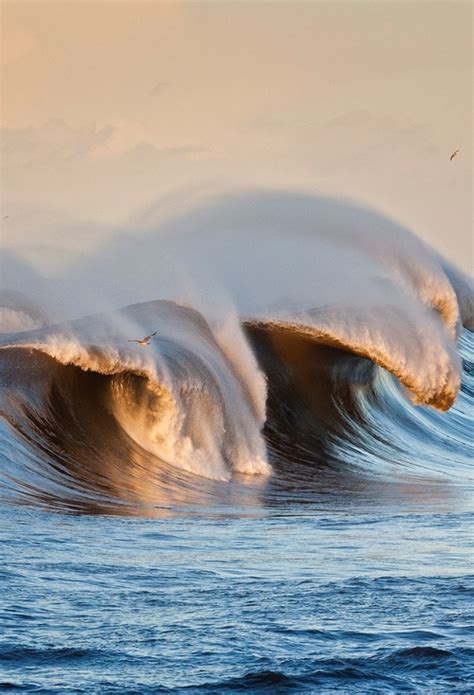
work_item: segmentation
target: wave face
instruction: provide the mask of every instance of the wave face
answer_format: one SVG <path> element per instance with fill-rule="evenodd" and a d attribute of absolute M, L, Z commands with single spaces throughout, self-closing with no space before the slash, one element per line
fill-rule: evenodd
<path fill-rule="evenodd" d="M 1 453 L 0 487 L 4 499 L 76 510 L 128 513 L 213 504 L 252 506 L 292 499 L 340 480 L 353 487 L 362 480 L 446 481 L 454 485 L 472 485 L 470 418 L 473 402 L 472 365 L 472 289 L 468 280 L 410 234 L 385 221 L 378 229 L 376 215 L 365 229 L 339 206 L 331 218 L 327 201 L 316 206 L 300 199 L 304 212 L 290 239 L 284 232 L 292 222 L 291 206 L 271 197 L 266 218 L 255 200 L 252 215 L 233 212 L 231 230 L 239 239 L 240 248 L 230 260 L 226 234 L 217 240 L 213 232 L 202 238 L 202 256 L 211 248 L 238 312 L 199 312 L 190 306 L 170 299 L 145 302 L 48 326 L 47 314 L 13 291 L 0 296 L 4 326 L 0 343 Z M 185 228 L 174 249 L 186 269 L 194 249 L 185 251 L 188 232 Z M 259 221 L 266 233 L 250 248 L 248 235 Z M 241 249 L 246 248 L 248 281 L 243 288 Z M 315 232 L 305 220 L 317 208 L 320 218 Z M 157 331 L 147 347 L 129 341 Z M 293 263 L 289 263 L 291 248 L 298 249 Z M 203 212 L 199 224 L 213 220 Z M 242 291 L 235 285 L 238 269 Z"/>

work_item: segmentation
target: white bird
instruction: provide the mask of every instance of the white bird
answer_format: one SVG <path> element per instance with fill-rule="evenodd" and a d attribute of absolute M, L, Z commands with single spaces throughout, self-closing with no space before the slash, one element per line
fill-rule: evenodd
<path fill-rule="evenodd" d="M 459 149 L 457 149 L 451 154 L 450 159 L 451 162 L 459 152 Z"/>
<path fill-rule="evenodd" d="M 138 344 L 141 346 L 145 346 L 149 345 L 151 338 L 153 338 L 157 333 L 156 331 L 151 334 L 147 336 L 140 340 L 128 340 L 128 342 L 133 342 Z"/>

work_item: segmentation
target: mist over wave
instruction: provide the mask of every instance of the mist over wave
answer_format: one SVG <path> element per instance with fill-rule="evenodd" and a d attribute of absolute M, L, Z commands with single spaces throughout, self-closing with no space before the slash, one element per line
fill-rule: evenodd
<path fill-rule="evenodd" d="M 472 405 L 472 287 L 469 280 L 407 230 L 375 213 L 339 201 L 279 193 L 240 195 L 212 201 L 154 227 L 152 210 L 141 224 L 141 233 L 119 239 L 88 259 L 69 268 L 65 277 L 49 284 L 14 261 L 4 275 L 8 288 L 0 296 L 3 335 L 0 342 L 2 495 L 14 500 L 99 510 L 137 503 L 166 507 L 237 499 L 253 505 L 290 495 L 290 489 L 305 489 L 324 477 L 324 471 L 345 471 L 344 475 L 467 482 L 470 478 L 469 412 Z M 145 347 L 128 342 L 156 331 L 158 335 Z"/>

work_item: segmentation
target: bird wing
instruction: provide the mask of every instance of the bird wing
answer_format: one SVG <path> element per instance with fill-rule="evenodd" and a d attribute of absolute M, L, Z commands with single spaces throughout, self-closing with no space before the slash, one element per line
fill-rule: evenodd
<path fill-rule="evenodd" d="M 146 335 L 144 339 L 142 340 L 144 341 L 148 341 L 153 337 L 155 336 L 157 332 L 156 331 L 151 334 L 147 336 Z"/>
<path fill-rule="evenodd" d="M 450 161 L 452 161 L 455 156 L 456 156 L 459 151 L 459 149 L 458 149 L 454 151 L 450 157 Z"/>
<path fill-rule="evenodd" d="M 128 342 L 134 342 L 138 343 L 141 341 L 135 340 L 128 340 Z"/>

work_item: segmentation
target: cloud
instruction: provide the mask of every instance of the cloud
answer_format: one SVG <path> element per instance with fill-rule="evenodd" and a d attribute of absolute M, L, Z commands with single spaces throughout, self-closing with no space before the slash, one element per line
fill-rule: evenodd
<path fill-rule="evenodd" d="M 73 127 L 61 120 L 52 120 L 39 127 L 15 128 L 2 128 L 2 159 L 4 168 L 20 166 L 61 162 L 85 156 L 102 146 L 110 139 L 114 131 L 113 127 L 109 125 L 100 127 L 95 124 L 90 124 L 77 127 Z"/>
<path fill-rule="evenodd" d="M 55 165 L 89 157 L 108 158 L 124 155 L 126 159 L 146 163 L 155 158 L 186 157 L 198 157 L 209 152 L 208 148 L 191 143 L 161 146 L 147 138 L 146 130 L 132 123 L 124 123 L 99 125 L 94 123 L 74 127 L 61 120 L 52 120 L 41 126 L 22 128 L 2 128 L 2 162 L 4 168 Z"/>

